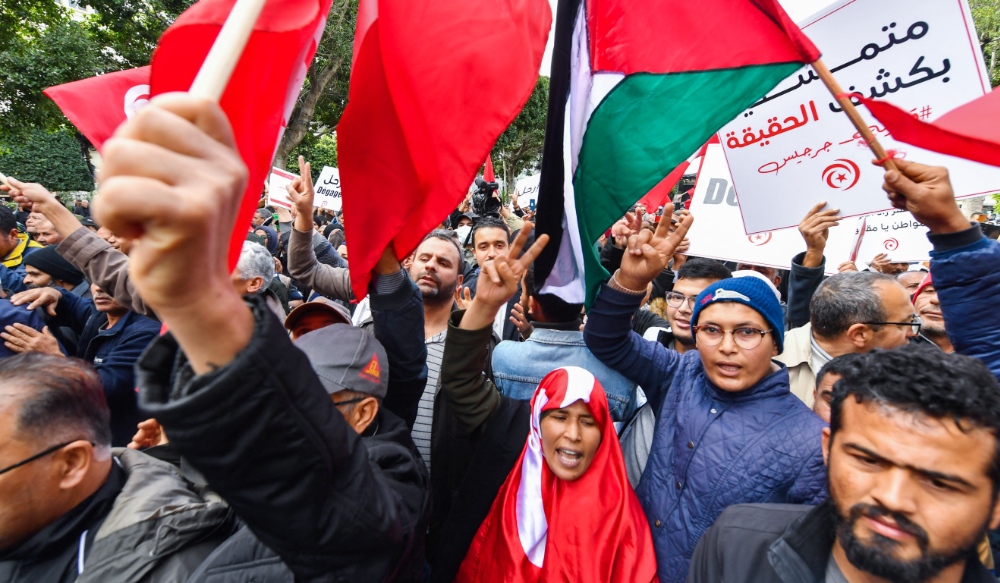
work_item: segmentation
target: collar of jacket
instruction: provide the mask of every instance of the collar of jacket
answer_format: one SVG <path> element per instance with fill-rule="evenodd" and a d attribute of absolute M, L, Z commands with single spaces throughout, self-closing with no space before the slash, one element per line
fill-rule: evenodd
<path fill-rule="evenodd" d="M 693 350 L 683 356 L 698 359 L 697 366 L 701 367 L 700 374 L 704 376 L 704 380 L 706 385 L 712 393 L 712 397 L 723 403 L 733 403 L 775 397 L 790 392 L 790 384 L 788 370 L 785 364 L 774 360 L 770 361 L 779 366 L 779 370 L 768 374 L 750 388 L 736 392 L 726 391 L 715 386 L 708 377 L 697 351 Z M 689 353 L 695 355 L 689 357 Z"/>
<path fill-rule="evenodd" d="M 812 328 L 810 322 L 805 325 L 786 332 L 784 339 L 784 351 L 777 357 L 790 368 L 798 366 L 804 363 L 811 367 L 812 347 Z"/>
<path fill-rule="evenodd" d="M 114 462 L 108 476 L 104 483 L 96 492 L 8 553 L 0 556 L 0 561 L 15 561 L 41 565 L 66 552 L 67 547 L 73 547 L 70 559 L 75 561 L 81 535 L 102 522 L 111 510 L 126 480 L 125 472 Z M 65 565 L 53 565 L 49 565 L 61 573 Z"/>
<path fill-rule="evenodd" d="M 555 323 L 542 322 L 535 320 L 531 321 L 533 328 L 542 329 L 564 331 L 580 331 L 580 328 L 583 324 L 583 320 L 579 318 L 571 322 Z"/>
<path fill-rule="evenodd" d="M 827 564 L 835 541 L 835 507 L 831 499 L 828 499 L 790 524 L 786 530 L 768 549 L 768 561 L 779 577 L 786 583 L 824 583 Z M 973 553 L 967 560 L 961 583 L 995 583 L 996 579 L 980 561 L 977 554 Z"/>
<path fill-rule="evenodd" d="M 29 235 L 20 233 L 16 236 L 19 240 L 18 245 L 7 256 L 2 262 L 5 267 L 12 268 L 19 266 L 23 259 L 24 250 L 28 247 L 42 247 L 42 245 L 30 240 Z"/>
<path fill-rule="evenodd" d="M 135 313 L 129 310 L 122 317 L 113 327 L 107 328 L 105 327 L 108 321 L 106 313 L 98 312 L 93 317 L 100 318 L 102 323 L 99 326 L 99 331 L 97 336 L 116 336 L 126 328 L 131 320 L 135 317 Z"/>

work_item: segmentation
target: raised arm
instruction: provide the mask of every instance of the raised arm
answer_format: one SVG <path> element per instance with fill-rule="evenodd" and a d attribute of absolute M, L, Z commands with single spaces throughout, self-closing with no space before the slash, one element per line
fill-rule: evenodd
<path fill-rule="evenodd" d="M 786 329 L 793 329 L 807 324 L 810 320 L 809 304 L 813 295 L 825 277 L 825 260 L 824 251 L 829 235 L 829 229 L 839 224 L 839 209 L 831 209 L 821 210 L 827 202 L 820 202 L 810 210 L 799 226 L 799 231 L 807 245 L 807 250 L 793 257 L 790 270 L 786 319 Z"/>
<path fill-rule="evenodd" d="M 227 118 L 217 103 L 183 94 L 171 93 L 157 96 L 105 143 L 102 190 L 94 210 L 97 219 L 113 231 L 135 239 L 130 259 L 137 289 L 171 330 L 156 340 L 138 362 L 140 406 L 149 417 L 156 417 L 186 460 L 222 495 L 265 545 L 274 550 L 301 580 L 318 580 L 360 556 L 371 556 L 373 565 L 387 565 L 420 534 L 414 530 L 413 510 L 390 488 L 389 479 L 406 480 L 407 476 L 387 476 L 370 462 L 364 445 L 337 410 L 303 353 L 294 347 L 283 328 L 258 297 L 251 307 L 244 303 L 229 281 L 228 248 L 247 179 Z M 414 475 L 414 487 L 426 487 L 426 480 Z M 392 573 L 372 573 L 380 581 Z"/>
<path fill-rule="evenodd" d="M 290 236 L 288 252 L 288 265 L 289 275 L 324 296 L 345 301 L 354 300 L 350 285 L 349 272 L 346 267 L 334 267 L 318 261 L 313 246 L 313 213 L 314 192 L 311 174 L 311 165 L 300 155 L 299 162 L 302 175 L 286 187 L 289 197 L 295 205 L 296 214 Z"/>
<path fill-rule="evenodd" d="M 647 342 L 632 330 L 632 314 L 638 309 L 648 284 L 661 273 L 683 240 L 694 219 L 689 215 L 682 217 L 672 232 L 668 221 L 660 221 L 654 234 L 645 229 L 631 236 L 619 270 L 613 275 L 609 283 L 603 284 L 596 300 L 588 313 L 588 321 L 583 332 L 588 349 L 602 362 L 641 386 L 657 411 L 674 372 L 680 361 L 680 355 L 655 342 Z M 664 208 L 664 215 L 672 209 Z"/>
<path fill-rule="evenodd" d="M 957 352 L 978 358 L 1000 379 L 1000 314 L 991 306 L 1000 289 L 1000 246 L 997 241 L 985 239 L 978 225 L 970 224 L 958 208 L 946 168 L 928 166 L 896 159 L 897 171 L 886 171 L 884 187 L 896 208 L 905 208 L 930 229 L 929 238 L 934 248 L 931 254 L 931 272 L 948 334 Z"/>

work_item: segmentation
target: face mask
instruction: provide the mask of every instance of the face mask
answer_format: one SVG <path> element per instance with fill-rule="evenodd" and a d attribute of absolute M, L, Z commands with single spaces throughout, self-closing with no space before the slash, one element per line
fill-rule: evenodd
<path fill-rule="evenodd" d="M 464 226 L 458 227 L 455 231 L 461 244 L 463 245 L 467 243 L 467 240 L 472 228 L 470 225 L 466 225 Z"/>

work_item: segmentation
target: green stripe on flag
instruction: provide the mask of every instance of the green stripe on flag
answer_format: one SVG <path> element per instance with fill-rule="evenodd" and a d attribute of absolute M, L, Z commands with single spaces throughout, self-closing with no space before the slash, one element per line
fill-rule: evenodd
<path fill-rule="evenodd" d="M 672 74 L 637 74 L 628 76 L 607 95 L 591 116 L 583 139 L 574 181 L 575 201 L 584 259 L 588 307 L 592 304 L 601 283 L 610 274 L 601 266 L 594 243 L 624 212 L 664 178 L 673 169 L 706 142 L 713 134 L 803 65 L 799 62 L 772 65 Z"/>

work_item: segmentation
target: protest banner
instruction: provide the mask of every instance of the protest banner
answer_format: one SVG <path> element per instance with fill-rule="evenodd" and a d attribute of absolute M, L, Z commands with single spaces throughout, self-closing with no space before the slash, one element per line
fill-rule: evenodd
<path fill-rule="evenodd" d="M 790 269 L 792 257 L 806 250 L 806 244 L 797 229 L 790 229 L 744 235 L 739 203 L 720 144 L 709 144 L 705 149 L 689 209 L 695 219 L 688 234 L 691 244 L 689 255 L 784 269 Z M 827 274 L 834 274 L 841 263 L 848 261 L 857 220 L 852 218 L 831 229 L 825 252 L 826 259 L 825 270 Z M 806 216 L 806 209 L 796 223 Z"/>
<path fill-rule="evenodd" d="M 339 169 L 334 167 L 324 166 L 321 173 L 314 186 L 315 196 L 314 205 L 325 209 L 329 209 L 340 212 L 342 208 L 342 195 L 341 191 Z"/>
<path fill-rule="evenodd" d="M 858 256 L 858 261 L 870 264 L 873 258 L 880 253 L 885 253 L 890 262 L 917 262 L 929 260 L 932 246 L 927 236 L 929 228 L 919 222 L 907 211 L 897 209 L 865 216 L 866 232 L 862 240 Z"/>
<path fill-rule="evenodd" d="M 517 181 L 515 188 L 518 195 L 518 204 L 523 209 L 533 209 L 537 201 L 539 184 L 541 175 L 536 174 Z"/>
<path fill-rule="evenodd" d="M 286 208 L 290 208 L 294 205 L 292 201 L 288 196 L 286 186 L 299 177 L 279 168 L 272 168 L 268 183 L 268 204 L 280 206 Z"/>
<path fill-rule="evenodd" d="M 881 189 L 883 169 L 873 166 L 869 148 L 812 68 L 805 66 L 719 131 L 718 135 L 740 199 L 740 210 L 747 235 L 795 226 L 815 203 L 824 199 L 850 217 L 888 210 L 892 208 Z M 966 0 L 946 3 L 932 0 L 841 0 L 799 24 L 824 53 L 824 60 L 845 91 L 869 97 L 887 99 L 914 115 L 929 121 L 991 90 Z M 993 192 L 1000 188 L 1000 170 L 896 142 L 865 108 L 858 110 L 876 138 L 898 157 L 949 167 L 956 195 L 961 198 Z"/>

